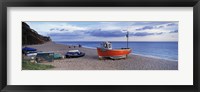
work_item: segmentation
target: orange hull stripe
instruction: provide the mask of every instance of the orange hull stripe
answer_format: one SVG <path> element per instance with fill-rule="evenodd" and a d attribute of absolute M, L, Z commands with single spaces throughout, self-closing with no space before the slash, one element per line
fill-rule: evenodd
<path fill-rule="evenodd" d="M 119 56 L 128 55 L 131 51 L 131 49 L 126 49 L 112 50 L 107 50 L 103 51 L 99 48 L 97 48 L 98 55 L 101 56 Z"/>

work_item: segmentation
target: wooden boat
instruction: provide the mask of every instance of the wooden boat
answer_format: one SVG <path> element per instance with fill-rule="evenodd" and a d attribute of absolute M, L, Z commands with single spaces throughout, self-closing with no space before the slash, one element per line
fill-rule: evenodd
<path fill-rule="evenodd" d="M 36 60 L 38 63 L 44 61 L 53 62 L 54 60 L 54 52 L 37 52 Z"/>
<path fill-rule="evenodd" d="M 110 42 L 104 42 L 102 43 L 100 48 L 97 48 L 97 52 L 98 52 L 99 59 L 109 58 L 114 59 L 118 59 L 127 58 L 128 54 L 130 54 L 131 50 L 130 48 L 126 48 L 116 49 L 112 49 L 112 46 Z"/>

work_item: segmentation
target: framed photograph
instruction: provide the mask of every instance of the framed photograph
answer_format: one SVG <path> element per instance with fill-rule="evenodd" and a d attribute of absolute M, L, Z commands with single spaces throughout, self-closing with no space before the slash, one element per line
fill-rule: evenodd
<path fill-rule="evenodd" d="M 199 44 L 198 39 L 199 31 L 199 0 L 173 0 L 169 1 L 161 0 L 160 1 L 154 0 L 123 0 L 110 1 L 105 0 L 97 1 L 87 0 L 83 1 L 61 0 L 56 1 L 52 0 L 43 1 L 39 0 L 23 1 L 25 0 L 1 1 L 1 42 L 0 40 L 1 48 L 0 62 L 1 68 L 1 91 L 34 91 L 32 90 L 43 91 L 51 90 L 58 91 L 96 91 L 100 90 L 105 91 L 113 91 L 117 90 L 122 91 L 139 91 L 143 92 L 152 91 L 163 91 L 188 92 L 199 91 L 199 63 L 198 55 Z"/>

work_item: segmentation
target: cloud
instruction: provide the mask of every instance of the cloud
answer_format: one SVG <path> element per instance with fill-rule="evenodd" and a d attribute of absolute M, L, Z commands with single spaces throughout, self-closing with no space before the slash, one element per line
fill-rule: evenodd
<path fill-rule="evenodd" d="M 84 32 L 87 34 L 91 36 L 102 37 L 121 37 L 125 36 L 125 33 L 119 30 L 103 30 L 97 29 L 99 30 L 95 30 Z"/>
<path fill-rule="evenodd" d="M 156 27 L 158 28 L 164 28 L 164 26 L 162 25 L 160 26 Z"/>
<path fill-rule="evenodd" d="M 134 22 L 133 25 L 144 25 L 142 26 L 147 25 L 151 26 L 150 25 L 152 26 L 155 25 L 162 25 L 170 22 L 160 22 L 156 21 L 158 22 L 155 22 L 151 21 L 153 22 L 148 21 L 146 22 Z"/>
<path fill-rule="evenodd" d="M 120 23 L 100 22 L 98 25 L 98 23 L 94 25 L 86 26 L 88 27 L 83 26 L 69 25 L 70 24 L 66 25 L 58 26 L 50 29 L 48 30 L 52 31 L 49 35 L 49 36 L 58 37 L 62 38 L 62 37 L 66 39 L 75 39 L 83 37 L 99 37 L 104 38 L 102 37 L 109 38 L 124 37 L 126 36 L 126 32 L 124 31 L 122 31 L 124 27 L 120 26 Z M 156 25 L 134 26 L 136 28 L 132 28 L 132 30 L 131 31 L 129 26 L 129 37 L 138 36 L 136 37 L 141 37 L 153 35 L 162 35 L 162 34 L 170 32 L 170 33 L 174 33 L 177 31 L 172 31 L 171 30 L 166 28 L 170 28 L 170 26 L 175 26 L 175 23 L 169 23 L 163 22 L 165 23 L 157 23 Z M 166 32 L 167 30 L 168 32 Z"/>
<path fill-rule="evenodd" d="M 65 29 L 64 29 L 60 29 L 60 31 L 69 31 Z"/>
<path fill-rule="evenodd" d="M 99 30 L 95 30 L 84 32 L 87 34 L 91 36 L 100 37 L 125 37 L 126 36 L 126 32 L 124 32 L 120 30 L 103 30 L 97 29 Z M 162 32 L 156 33 L 142 32 L 129 32 L 129 36 L 143 36 L 156 35 L 160 35 L 164 33 Z"/>
<path fill-rule="evenodd" d="M 154 33 L 142 32 L 139 32 L 130 34 L 132 36 L 143 36 L 154 35 Z"/>
<path fill-rule="evenodd" d="M 178 35 L 174 33 L 178 33 L 178 22 L 162 22 L 156 21 L 148 22 L 141 22 L 138 21 L 134 22 L 27 22 L 29 23 L 31 27 L 41 34 L 49 36 L 54 40 L 64 40 L 62 39 L 81 40 L 105 39 L 114 40 L 118 40 L 121 38 L 119 37 L 124 37 L 126 36 L 126 32 L 121 30 L 128 30 L 130 39 L 135 40 L 136 38 L 140 39 L 151 40 L 157 37 L 167 36 L 167 37 L 171 38 L 171 35 Z"/>
<path fill-rule="evenodd" d="M 85 35 L 81 35 L 83 34 L 80 32 L 65 32 L 61 33 L 52 33 L 48 34 L 51 38 L 56 39 L 66 39 L 64 40 L 71 39 L 79 39 L 84 38 Z"/>
<path fill-rule="evenodd" d="M 175 31 L 171 31 L 168 33 L 178 33 L 178 30 L 173 30 Z"/>
<path fill-rule="evenodd" d="M 155 27 L 149 26 L 144 26 L 144 27 L 136 29 L 136 31 L 147 30 L 153 29 Z"/>
<path fill-rule="evenodd" d="M 177 26 L 179 24 L 174 23 L 171 23 L 167 24 L 167 26 Z"/>
<path fill-rule="evenodd" d="M 164 29 L 168 30 L 173 29 L 178 27 L 178 24 L 176 22 L 172 23 L 164 22 L 166 23 L 160 23 L 159 25 L 159 23 L 152 25 L 154 24 L 150 24 L 146 26 L 145 26 L 135 29 L 137 31 L 149 30 L 156 29 Z"/>
<path fill-rule="evenodd" d="M 48 30 L 52 31 L 69 31 L 67 29 L 61 28 L 52 28 Z"/>
<path fill-rule="evenodd" d="M 164 33 L 162 32 L 158 33 L 155 33 L 156 35 L 160 35 Z"/>
<path fill-rule="evenodd" d="M 142 32 L 138 32 L 136 33 L 130 33 L 130 36 L 143 36 L 156 35 L 160 35 L 164 33 L 162 32 L 158 33 L 154 33 Z"/>
<path fill-rule="evenodd" d="M 82 35 L 82 37 L 86 36 L 101 37 L 105 37 L 109 38 L 116 37 L 124 37 L 126 36 L 126 32 L 119 30 L 105 30 L 98 29 L 94 30 L 91 30 L 87 31 L 89 30 L 81 31 L 77 32 L 77 31 L 70 32 L 58 33 L 53 33 L 49 34 L 49 36 L 53 37 L 51 36 L 57 37 L 55 36 L 59 37 L 57 36 L 61 37 L 64 37 L 68 39 L 75 38 L 73 39 L 80 38 Z M 143 36 L 156 35 L 160 35 L 164 33 L 162 32 L 153 33 L 151 32 L 129 32 L 129 36 L 141 36 L 139 37 Z"/>
<path fill-rule="evenodd" d="M 83 30 L 87 30 L 89 28 L 85 27 L 81 27 L 72 25 L 67 24 L 69 25 L 59 25 L 55 27 L 49 29 L 49 31 L 72 31 Z"/>
<path fill-rule="evenodd" d="M 71 33 L 50 33 L 49 36 L 71 36 L 69 37 L 77 36 L 77 34 Z"/>

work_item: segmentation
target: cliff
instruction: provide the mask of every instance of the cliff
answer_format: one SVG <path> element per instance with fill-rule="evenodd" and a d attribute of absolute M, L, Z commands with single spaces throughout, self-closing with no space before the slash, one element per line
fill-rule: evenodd
<path fill-rule="evenodd" d="M 29 45 L 38 44 L 42 44 L 46 42 L 51 41 L 51 38 L 46 36 L 43 36 L 39 34 L 33 29 L 31 29 L 29 25 L 24 22 L 22 22 L 22 45 Z"/>

